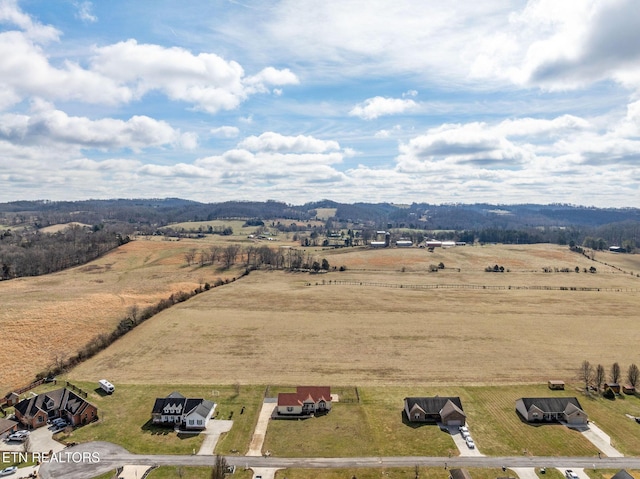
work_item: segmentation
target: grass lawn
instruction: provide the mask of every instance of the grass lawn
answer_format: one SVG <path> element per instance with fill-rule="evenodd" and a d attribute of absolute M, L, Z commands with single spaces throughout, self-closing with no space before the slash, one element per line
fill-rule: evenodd
<path fill-rule="evenodd" d="M 334 403 L 332 411 L 325 416 L 304 420 L 278 420 L 270 422 L 264 448 L 277 456 L 310 457 L 425 455 L 446 457 L 458 455 L 458 451 L 449 434 L 432 425 L 415 425 L 407 423 L 402 414 L 403 400 L 405 396 L 460 396 L 471 432 L 482 454 L 497 456 L 508 455 L 557 456 L 597 456 L 598 450 L 581 433 L 559 424 L 530 425 L 521 420 L 515 409 L 515 400 L 521 397 L 576 396 L 592 419 L 611 436 L 613 445 L 626 454 L 637 455 L 640 444 L 640 436 L 635 429 L 639 425 L 623 415 L 640 409 L 640 399 L 632 396 L 611 401 L 603 399 L 588 399 L 577 390 L 551 391 L 545 385 L 521 386 L 438 387 L 424 388 L 372 387 L 359 389 L 361 402 Z"/>
<path fill-rule="evenodd" d="M 212 467 L 194 467 L 172 466 L 162 466 L 151 471 L 147 476 L 148 479 L 173 479 L 177 478 L 184 479 L 208 479 L 211 477 Z M 232 475 L 227 475 L 228 478 L 237 479 L 250 479 L 254 476 L 251 470 L 236 469 L 236 472 Z"/>
<path fill-rule="evenodd" d="M 449 472 L 441 468 L 425 467 L 412 467 L 410 468 L 356 468 L 334 469 L 285 469 L 277 471 L 275 477 L 277 479 L 350 479 L 354 478 L 361 479 L 376 479 L 380 478 L 391 479 L 413 479 L 417 477 L 419 479 L 447 479 Z M 501 469 L 489 468 L 485 469 L 481 468 L 469 468 L 468 470 L 474 479 L 493 479 L 506 476 L 517 477 L 512 471 L 508 470 L 503 473 Z"/>
<path fill-rule="evenodd" d="M 264 389 L 257 386 L 170 386 L 118 384 L 112 396 L 103 395 L 95 389 L 96 383 L 75 382 L 76 385 L 89 392 L 88 400 L 97 406 L 100 420 L 75 430 L 69 434 L 61 433 L 57 439 L 70 442 L 108 441 L 120 445 L 132 453 L 147 454 L 189 454 L 199 450 L 204 438 L 202 434 L 190 434 L 176 433 L 172 428 L 151 425 L 151 411 L 156 398 L 166 396 L 175 390 L 187 397 L 201 397 L 217 402 L 217 418 L 227 420 L 233 411 L 234 426 L 226 439 L 229 447 L 241 450 L 247 449 Z M 241 405 L 246 405 L 245 414 L 240 414 Z M 233 431 L 237 426 L 239 431 Z"/>

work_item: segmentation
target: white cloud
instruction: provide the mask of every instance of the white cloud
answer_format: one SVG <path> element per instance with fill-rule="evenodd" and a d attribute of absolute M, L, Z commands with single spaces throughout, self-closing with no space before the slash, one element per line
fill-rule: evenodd
<path fill-rule="evenodd" d="M 377 97 L 370 98 L 355 106 L 349 113 L 349 115 L 359 117 L 366 120 L 371 120 L 382 116 L 398 114 L 404 113 L 417 107 L 417 103 L 412 100 L 399 99 L 376 96 Z"/>
<path fill-rule="evenodd" d="M 158 121 L 145 116 L 134 116 L 125 121 L 109 118 L 94 120 L 84 117 L 72 117 L 45 102 L 34 102 L 31 115 L 7 114 L 0 116 L 0 138 L 17 144 L 32 145 L 49 145 L 53 144 L 64 145 L 78 149 L 84 148 L 113 149 L 127 148 L 139 150 L 144 148 L 180 144 L 186 148 L 193 148 L 197 138 L 190 133 L 182 134 L 163 121 Z"/>
<path fill-rule="evenodd" d="M 259 137 L 251 136 L 243 140 L 239 145 L 240 148 L 245 148 L 251 151 L 282 152 L 291 152 L 298 153 L 302 152 L 321 153 L 332 150 L 340 150 L 340 145 L 335 141 L 326 141 L 303 135 L 293 136 L 286 136 L 272 132 L 264 132 Z"/>
<path fill-rule="evenodd" d="M 75 2 L 74 5 L 77 8 L 76 17 L 82 21 L 88 23 L 95 23 L 98 19 L 92 12 L 93 4 L 89 1 L 83 1 L 79 2 Z"/>
<path fill-rule="evenodd" d="M 232 126 L 222 126 L 220 127 L 214 128 L 210 130 L 210 134 L 214 137 L 219 138 L 234 138 L 238 136 L 240 131 L 239 128 Z"/>
<path fill-rule="evenodd" d="M 32 20 L 30 16 L 21 11 L 17 5 L 17 0 L 0 0 L 0 23 L 6 23 L 14 25 L 23 30 L 26 36 L 32 40 L 38 42 L 58 41 L 61 32 L 52 26 L 46 26 Z"/>

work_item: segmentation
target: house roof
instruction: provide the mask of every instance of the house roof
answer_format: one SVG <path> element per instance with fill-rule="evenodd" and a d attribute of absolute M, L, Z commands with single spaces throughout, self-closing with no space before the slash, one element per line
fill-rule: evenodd
<path fill-rule="evenodd" d="M 308 401 L 316 403 L 322 400 L 329 403 L 331 400 L 331 396 L 330 387 L 326 386 L 298 386 L 295 393 L 279 393 L 278 398 L 278 406 L 293 406 L 302 405 L 303 403 Z"/>
<path fill-rule="evenodd" d="M 459 397 L 444 397 L 437 396 L 433 397 L 406 397 L 404 401 L 410 411 L 416 406 L 423 410 L 425 414 L 429 415 L 440 414 L 444 407 L 450 402 L 452 404 L 448 406 L 446 411 L 450 411 L 451 407 L 454 407 L 464 414 L 462 405 Z"/>
<path fill-rule="evenodd" d="M 15 409 L 21 413 L 25 417 L 32 418 L 40 411 L 47 413 L 50 411 L 63 410 L 73 415 L 82 413 L 90 404 L 90 403 L 73 392 L 65 388 L 55 390 L 40 394 L 24 400 L 15 405 Z"/>
<path fill-rule="evenodd" d="M 2 434 L 10 430 L 20 423 L 16 420 L 4 418 L 0 418 L 0 434 Z"/>
<path fill-rule="evenodd" d="M 611 479 L 634 479 L 632 475 L 628 472 L 626 470 L 622 469 L 612 476 Z"/>
<path fill-rule="evenodd" d="M 440 411 L 440 415 L 443 419 L 453 413 L 457 413 L 463 416 L 463 417 L 467 417 L 466 416 L 462 409 L 454 404 L 452 400 L 448 400 L 445 404 Z"/>
<path fill-rule="evenodd" d="M 205 418 L 215 406 L 214 402 L 200 398 L 186 398 L 178 392 L 172 392 L 170 395 L 164 398 L 156 398 L 152 411 L 152 414 L 164 414 L 164 409 L 166 406 L 170 406 L 174 409 L 181 405 L 179 412 L 173 413 L 177 415 L 190 414 L 194 411 Z"/>
<path fill-rule="evenodd" d="M 461 469 L 453 468 L 455 469 L 450 469 L 450 476 L 448 476 L 452 479 L 472 479 L 472 477 L 469 472 L 465 469 Z"/>
<path fill-rule="evenodd" d="M 527 411 L 531 409 L 534 406 L 539 409 L 544 413 L 561 413 L 567 410 L 571 412 L 575 411 L 576 409 L 583 410 L 577 398 L 573 397 L 541 397 L 539 398 L 522 398 L 517 401 L 522 401 Z"/>

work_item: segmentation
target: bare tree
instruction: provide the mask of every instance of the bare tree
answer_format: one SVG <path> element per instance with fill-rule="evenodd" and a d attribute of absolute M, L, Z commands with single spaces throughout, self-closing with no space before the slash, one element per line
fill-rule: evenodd
<path fill-rule="evenodd" d="M 598 364 L 596 368 L 595 375 L 595 383 L 598 391 L 600 391 L 602 387 L 602 386 L 606 379 L 605 376 L 605 370 L 603 365 L 599 364 Z"/>
<path fill-rule="evenodd" d="M 216 455 L 216 457 L 213 469 L 211 473 L 211 479 L 224 479 L 225 475 L 227 471 L 228 467 L 226 460 L 223 456 Z"/>
<path fill-rule="evenodd" d="M 634 387 L 637 387 L 640 379 L 640 371 L 637 366 L 634 363 L 629 366 L 627 374 L 627 380 L 630 385 Z"/>
<path fill-rule="evenodd" d="M 230 244 L 223 250 L 222 254 L 224 263 L 226 268 L 230 268 L 234 263 L 235 265 L 236 258 L 240 250 L 240 246 L 235 244 Z"/>
<path fill-rule="evenodd" d="M 612 383 L 618 383 L 621 376 L 621 370 L 620 366 L 617 361 L 612 365 L 610 373 L 610 379 Z"/>
<path fill-rule="evenodd" d="M 220 250 L 221 250 L 220 246 L 216 245 L 212 245 L 209 250 L 210 251 L 210 255 L 211 263 L 214 264 L 218 259 L 220 255 Z"/>
<path fill-rule="evenodd" d="M 196 254 L 196 249 L 194 248 L 192 248 L 184 254 L 184 257 L 186 261 L 188 266 L 190 266 L 194 261 Z"/>
<path fill-rule="evenodd" d="M 588 360 L 584 360 L 581 365 L 579 371 L 579 379 L 584 380 L 585 387 L 585 391 L 588 391 L 593 378 L 594 371 L 592 366 Z"/>

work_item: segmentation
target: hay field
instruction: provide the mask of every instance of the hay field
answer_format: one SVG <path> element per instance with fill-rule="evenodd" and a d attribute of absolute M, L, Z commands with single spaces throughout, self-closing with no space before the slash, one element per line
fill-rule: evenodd
<path fill-rule="evenodd" d="M 51 275 L 10 280 L 0 282 L 0 361 L 0 393 L 30 382 L 36 374 L 52 363 L 56 357 L 70 356 L 98 334 L 112 331 L 131 306 L 136 305 L 142 309 L 177 291 L 194 289 L 203 281 L 213 282 L 218 277 L 225 278 L 225 273 L 220 273 L 213 268 L 186 267 L 184 252 L 191 248 L 201 248 L 206 245 L 200 241 L 183 240 L 179 242 L 141 239 L 127 244 L 91 263 Z"/>
<path fill-rule="evenodd" d="M 598 273 L 540 273 L 541 266 L 591 267 L 593 261 L 553 245 L 516 246 L 465 247 L 431 253 L 417 249 L 320 251 L 332 265 L 347 264 L 348 271 L 316 275 L 257 271 L 238 282 L 214 289 L 160 314 L 69 374 L 72 379 L 97 380 L 104 376 L 115 382 L 132 383 L 295 384 L 361 385 L 534 383 L 552 378 L 571 380 L 584 359 L 607 366 L 617 361 L 625 369 L 630 362 L 639 363 L 637 313 L 640 302 L 640 278 L 597 263 Z M 454 284 L 519 285 L 595 287 L 602 291 L 436 289 L 427 291 L 363 285 L 335 285 L 332 281 L 348 279 L 357 282 L 382 282 L 390 284 Z M 484 273 L 484 266 L 497 263 L 511 269 L 510 273 Z M 425 271 L 429 263 L 445 262 L 446 269 L 432 274 Z"/>

